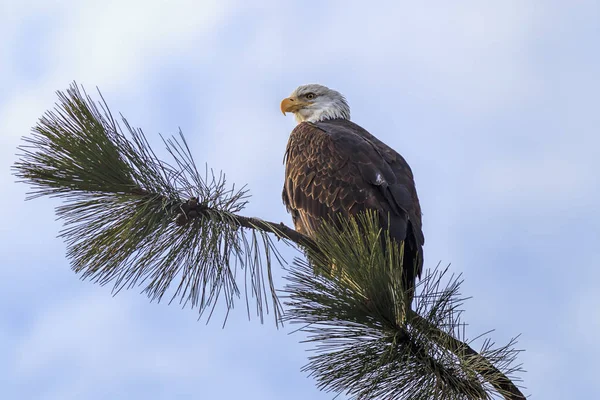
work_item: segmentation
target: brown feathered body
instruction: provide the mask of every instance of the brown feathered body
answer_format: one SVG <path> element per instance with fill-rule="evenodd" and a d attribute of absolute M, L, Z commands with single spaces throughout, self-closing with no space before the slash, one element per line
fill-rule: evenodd
<path fill-rule="evenodd" d="M 298 124 L 290 135 L 285 155 L 285 179 L 283 193 L 283 201 L 292 216 L 296 230 L 313 238 L 323 219 L 335 222 L 339 213 L 346 217 L 370 210 L 377 210 L 381 226 L 385 229 L 389 226 L 390 237 L 398 242 L 404 241 L 404 251 L 403 278 L 406 288 L 412 291 L 416 277 L 422 274 L 424 237 L 422 232 L 421 211 L 411 169 L 402 156 L 358 125 L 346 119 L 335 119 L 316 122 L 303 122 Z"/>

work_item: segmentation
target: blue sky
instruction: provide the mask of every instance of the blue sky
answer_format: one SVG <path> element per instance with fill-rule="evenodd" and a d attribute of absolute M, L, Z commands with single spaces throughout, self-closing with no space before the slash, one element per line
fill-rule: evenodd
<path fill-rule="evenodd" d="M 24 202 L 27 189 L 9 174 L 20 139 L 56 101 L 55 90 L 65 90 L 73 79 L 91 91 L 98 85 L 114 112 L 119 111 L 158 143 L 158 133 L 185 132 L 197 160 L 226 173 L 230 182 L 249 185 L 253 198 L 244 214 L 291 223 L 280 200 L 283 173 L 282 156 L 294 118 L 281 116 L 278 102 L 301 83 L 318 82 L 339 90 L 348 98 L 354 120 L 403 154 L 413 167 L 423 210 L 427 266 L 451 262 L 453 271 L 464 273 L 463 293 L 474 298 L 465 304 L 470 337 L 494 328 L 493 337 L 499 344 L 520 333 L 526 392 L 536 399 L 593 398 L 600 390 L 596 375 L 600 346 L 596 338 L 600 325 L 599 269 L 600 211 L 598 108 L 600 53 L 596 49 L 600 33 L 600 5 L 594 1 L 561 1 L 445 2 L 364 2 L 198 1 L 0 1 L 0 184 L 2 188 L 0 238 L 0 374 L 4 377 L 0 397 L 12 399 L 170 399 L 174 398 L 329 399 L 299 370 L 306 361 L 308 347 L 298 343 L 303 336 L 246 318 L 242 301 L 223 330 L 217 318 L 206 326 L 193 310 L 151 303 L 135 289 L 112 297 L 110 289 L 82 281 L 70 270 L 53 211 L 58 201 L 46 199 Z"/>

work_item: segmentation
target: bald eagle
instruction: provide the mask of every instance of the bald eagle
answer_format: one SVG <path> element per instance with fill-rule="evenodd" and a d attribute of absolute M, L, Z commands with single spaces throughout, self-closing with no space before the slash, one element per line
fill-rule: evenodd
<path fill-rule="evenodd" d="M 281 110 L 284 115 L 288 112 L 294 113 L 297 124 L 290 135 L 285 154 L 285 178 L 283 192 L 283 201 L 292 218 L 296 231 L 313 238 L 324 219 L 335 223 L 338 214 L 348 217 L 370 209 L 376 211 L 382 228 L 389 229 L 390 237 L 398 242 L 404 242 L 403 282 L 411 300 L 416 278 L 422 273 L 424 236 L 422 230 L 421 210 L 411 169 L 403 157 L 360 126 L 350 121 L 350 110 L 346 99 L 339 92 L 317 84 L 299 86 L 290 96 L 281 101 Z"/>

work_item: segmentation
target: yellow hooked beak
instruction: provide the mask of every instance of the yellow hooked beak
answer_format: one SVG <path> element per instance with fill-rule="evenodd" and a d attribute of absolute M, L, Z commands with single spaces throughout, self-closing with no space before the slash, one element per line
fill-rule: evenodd
<path fill-rule="evenodd" d="M 283 114 L 286 115 L 286 112 L 293 112 L 291 113 L 297 112 L 297 111 L 305 106 L 309 105 L 309 103 L 307 103 L 300 101 L 296 98 L 290 97 L 291 98 L 286 98 L 282 100 L 281 105 L 280 107 Z"/>

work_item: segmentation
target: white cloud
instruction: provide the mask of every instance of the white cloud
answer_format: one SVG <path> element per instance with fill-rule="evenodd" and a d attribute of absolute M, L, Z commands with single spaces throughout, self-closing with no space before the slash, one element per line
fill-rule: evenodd
<path fill-rule="evenodd" d="M 572 299 L 569 309 L 573 310 L 572 314 L 572 320 L 567 322 L 562 328 L 568 337 L 576 337 L 580 340 L 584 340 L 582 344 L 592 353 L 587 355 L 591 358 L 597 358 L 600 354 L 600 348 L 597 343 L 598 337 L 597 332 L 600 332 L 600 298 L 596 286 L 588 286 L 580 289 L 578 295 Z"/>
<path fill-rule="evenodd" d="M 41 383 L 18 393 L 32 393 L 35 398 L 59 399 L 104 398 L 109 394 L 121 398 L 131 390 L 142 397 L 149 389 L 154 398 L 193 397 L 201 393 L 207 396 L 216 396 L 216 391 L 229 398 L 249 395 L 253 398 L 277 399 L 292 386 L 299 386 L 288 398 L 304 398 L 317 390 L 298 372 L 305 356 L 299 351 L 298 336 L 288 337 L 283 331 L 276 331 L 269 321 L 263 326 L 246 321 L 242 309 L 235 312 L 224 331 L 220 326 L 223 309 L 217 309 L 216 319 L 209 326 L 196 322 L 193 312 L 183 312 L 172 306 L 147 304 L 134 293 L 126 293 L 111 299 L 105 288 L 90 288 L 90 284 L 82 286 L 90 293 L 71 291 L 69 296 L 58 296 L 38 309 L 32 323 L 7 354 L 8 370 L 4 371 L 15 385 L 33 381 Z M 273 353 L 273 349 L 289 348 L 290 354 L 282 352 Z M 45 383 L 48 376 L 56 376 L 50 384 Z M 279 379 L 282 374 L 287 377 L 284 383 Z"/>
<path fill-rule="evenodd" d="M 58 364 L 74 370 L 78 374 L 92 374 L 85 379 L 115 380 L 128 379 L 136 375 L 156 376 L 162 379 L 191 379 L 205 373 L 211 367 L 200 360 L 216 356 L 210 347 L 196 346 L 183 347 L 164 338 L 159 333 L 148 332 L 143 329 L 143 321 L 135 317 L 135 310 L 131 303 L 108 298 L 107 290 L 94 290 L 92 294 L 85 294 L 74 298 L 52 303 L 44 310 L 15 350 L 16 359 L 15 364 L 17 375 L 21 377 L 39 376 Z M 183 362 L 189 359 L 191 354 L 195 354 L 199 361 L 192 370 Z M 120 358 L 115 361 L 115 354 L 121 354 Z"/>
<path fill-rule="evenodd" d="M 567 158 L 557 158 L 555 154 L 537 155 L 533 154 L 526 158 L 505 158 L 489 161 L 476 170 L 477 184 L 484 198 L 479 199 L 489 205 L 501 206 L 505 208 L 509 207 L 513 213 L 517 207 L 517 212 L 530 212 L 534 208 L 541 212 L 549 207 L 565 212 L 581 204 L 579 200 L 584 200 L 589 189 L 588 185 L 593 179 L 593 172 L 588 164 Z M 542 203 L 539 199 L 546 199 Z"/>
<path fill-rule="evenodd" d="M 131 1 L 103 1 L 59 2 L 51 6 L 46 2 L 38 2 L 31 4 L 11 2 L 6 14 L 10 15 L 9 23 L 0 28 L 0 33 L 5 38 L 13 38 L 24 31 L 33 30 L 36 20 L 31 15 L 41 15 L 49 10 L 46 18 L 52 22 L 52 27 L 43 32 L 49 37 L 43 38 L 43 47 L 30 49 L 23 44 L 23 49 L 6 49 L 10 45 L 15 46 L 15 42 L 5 41 L 4 54 L 13 56 L 4 58 L 4 68 L 16 75 L 14 55 L 29 51 L 40 52 L 35 61 L 43 64 L 43 73 L 39 79 L 32 81 L 25 80 L 4 94 L 11 104 L 5 106 L 6 111 L 17 109 L 20 113 L 16 115 L 9 114 L 9 121 L 2 120 L 1 130 L 16 135 L 14 125 L 32 121 L 28 114 L 40 115 L 40 94 L 47 108 L 47 98 L 53 98 L 55 90 L 64 89 L 73 79 L 91 88 L 97 85 L 107 91 L 114 91 L 125 86 L 132 89 L 143 85 L 146 77 L 165 57 L 176 56 L 183 50 L 195 49 L 194 54 L 200 56 L 205 52 L 211 38 L 231 8 L 231 2 L 218 0 L 190 1 L 178 1 L 177 6 L 165 1 Z M 10 72 L 2 74 L 9 87 L 11 76 Z"/>
<path fill-rule="evenodd" d="M 176 54 L 183 49 L 196 48 L 198 52 L 202 52 L 208 35 L 220 25 L 230 6 L 230 1 L 204 0 L 199 2 L 193 1 L 178 1 L 176 5 L 166 1 L 115 1 L 84 1 L 64 20 L 65 26 L 57 36 L 54 45 L 54 50 L 59 61 L 56 67 L 67 79 L 90 80 L 109 87 L 118 87 L 124 82 L 135 85 L 142 83 L 143 78 L 159 58 Z"/>
<path fill-rule="evenodd" d="M 289 26 L 285 33 L 286 42 L 296 50 L 297 57 L 286 61 L 324 69 L 331 65 L 349 80 L 371 88 L 377 88 L 391 95 L 415 97 L 428 103 L 440 101 L 447 107 L 476 115 L 529 98 L 537 92 L 539 83 L 531 65 L 528 52 L 532 33 L 543 11 L 537 10 L 529 3 L 514 1 L 491 3 L 468 1 L 461 4 L 441 2 L 423 4 L 404 2 L 362 8 L 359 13 L 354 7 L 346 7 L 339 2 L 336 12 L 308 27 L 300 23 Z"/>

